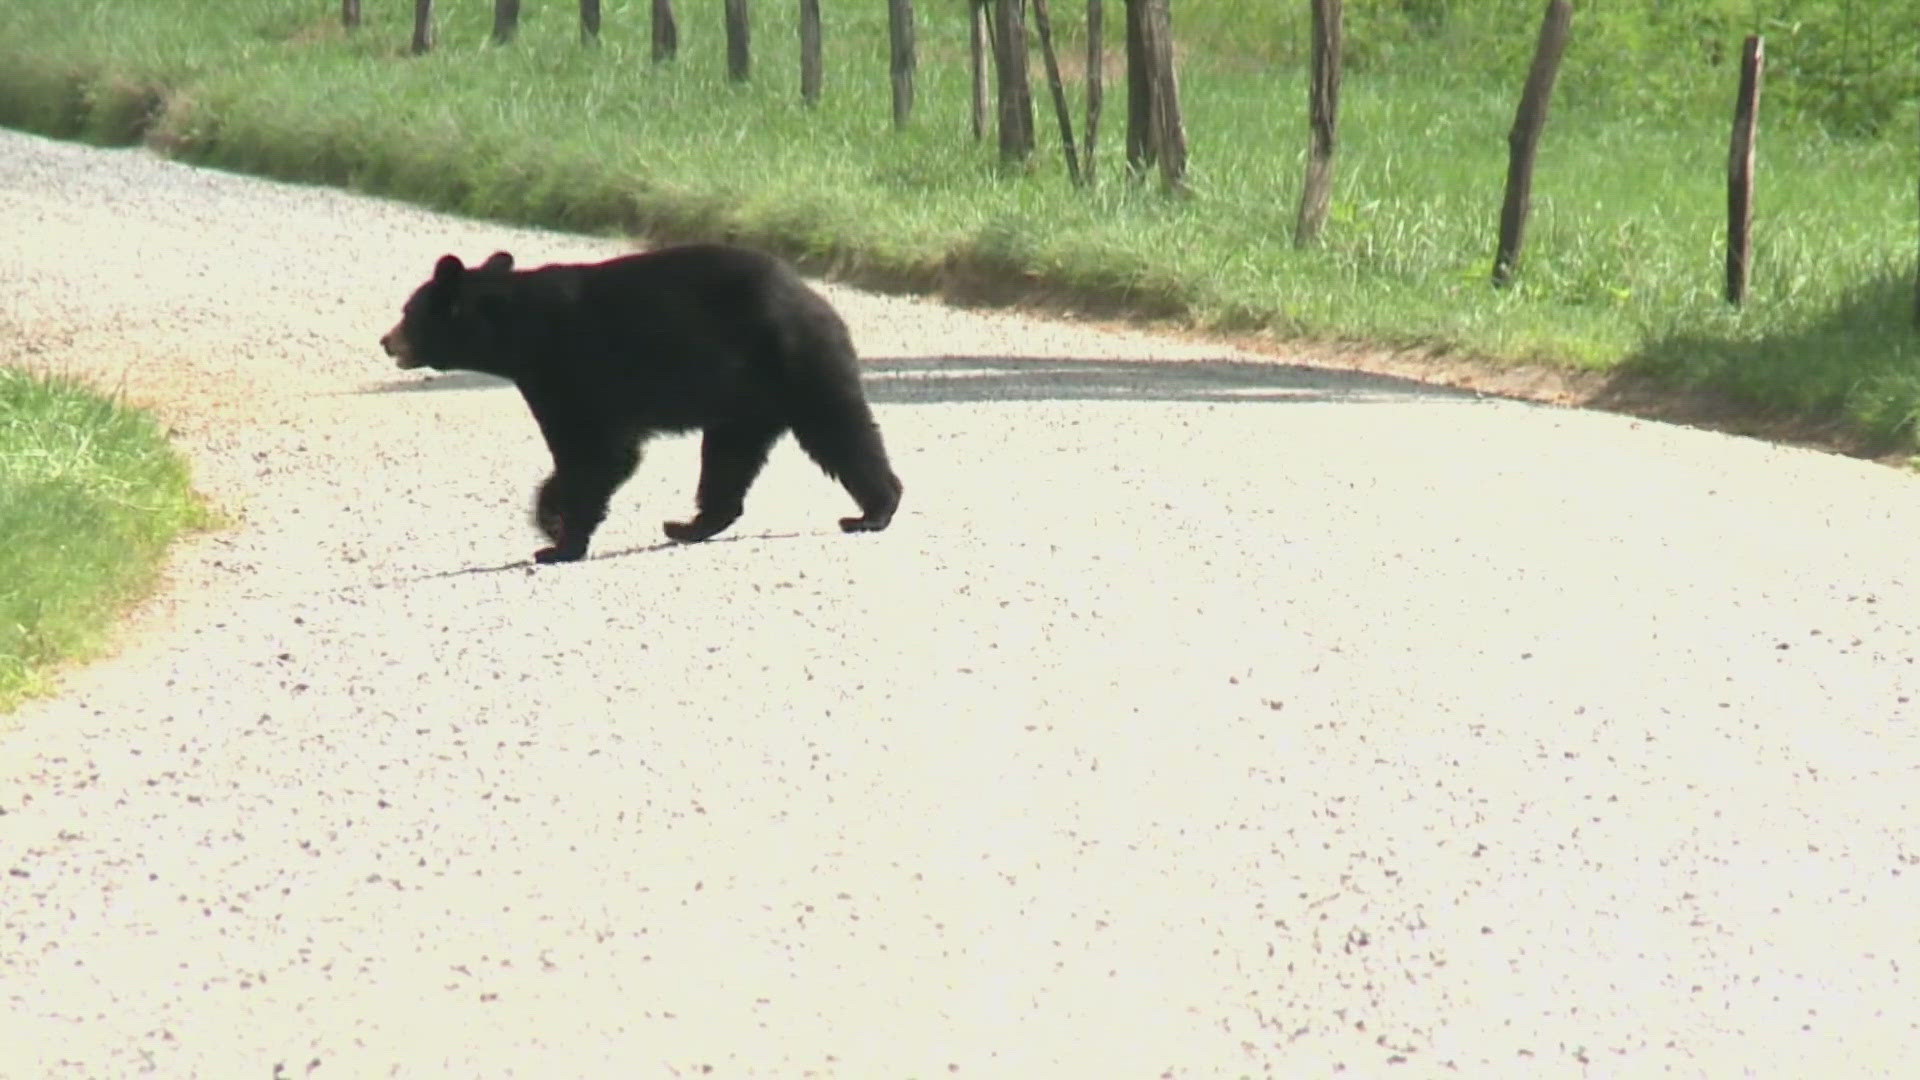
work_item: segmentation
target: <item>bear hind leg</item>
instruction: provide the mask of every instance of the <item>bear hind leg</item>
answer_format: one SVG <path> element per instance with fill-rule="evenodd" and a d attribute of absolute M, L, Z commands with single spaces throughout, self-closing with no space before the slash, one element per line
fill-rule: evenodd
<path fill-rule="evenodd" d="M 840 482 L 861 509 L 861 516 L 843 518 L 838 522 L 843 532 L 881 531 L 888 526 L 900 502 L 903 486 L 891 468 L 879 430 L 864 401 L 857 401 L 833 411 L 796 421 L 793 432 L 805 452 L 831 477 Z"/>
<path fill-rule="evenodd" d="M 764 465 L 771 447 L 784 431 L 782 426 L 726 425 L 709 427 L 703 435 L 701 471 L 696 499 L 698 512 L 693 520 L 684 522 L 667 521 L 663 527 L 668 539 L 684 543 L 704 541 L 728 528 L 742 513 L 745 495 Z"/>

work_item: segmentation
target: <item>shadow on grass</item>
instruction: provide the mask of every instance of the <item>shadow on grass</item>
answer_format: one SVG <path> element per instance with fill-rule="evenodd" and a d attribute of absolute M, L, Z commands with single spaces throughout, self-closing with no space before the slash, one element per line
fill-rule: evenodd
<path fill-rule="evenodd" d="M 1172 361 L 1129 361 L 948 356 L 874 359 L 862 363 L 868 400 L 884 404 L 933 404 L 1065 401 L 1365 403 L 1438 399 L 1477 400 L 1476 393 L 1399 377 L 1272 362 L 1232 360 Z M 398 379 L 368 388 L 370 392 L 411 392 L 508 387 L 508 383 L 490 376 L 458 372 L 421 379 Z"/>
<path fill-rule="evenodd" d="M 1920 336 L 1912 326 L 1913 280 L 1908 271 L 1890 268 L 1850 288 L 1832 308 L 1800 318 L 1769 318 L 1758 305 L 1741 314 L 1730 310 L 1708 326 L 1650 339 L 1584 405 L 1781 441 L 1810 443 L 1861 456 L 1882 456 L 1910 444 L 1920 406 Z"/>

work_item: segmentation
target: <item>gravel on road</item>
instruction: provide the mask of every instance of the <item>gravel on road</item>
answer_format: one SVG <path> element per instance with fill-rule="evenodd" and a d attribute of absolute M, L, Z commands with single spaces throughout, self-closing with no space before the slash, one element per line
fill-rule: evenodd
<path fill-rule="evenodd" d="M 1920 1054 L 1920 738 L 1916 739 L 1917 488 L 1909 475 L 1848 459 L 1609 415 L 1503 401 L 1242 355 L 1220 346 L 827 289 L 852 324 L 907 502 L 887 533 L 841 536 L 847 497 L 784 442 L 726 538 L 664 547 L 658 525 L 691 509 L 696 442 L 656 443 L 581 564 L 533 569 L 529 499 L 548 462 L 518 396 L 492 380 L 396 372 L 376 343 L 437 256 L 511 250 L 523 266 L 615 255 L 623 242 L 505 228 L 342 194 L 0 132 L 0 361 L 82 374 L 158 409 L 231 525 L 178 548 L 165 593 L 132 618 L 119 655 L 75 671 L 0 733 L 0 1076 L 1079 1076 L 1856 1076 L 1904 1074 Z"/>

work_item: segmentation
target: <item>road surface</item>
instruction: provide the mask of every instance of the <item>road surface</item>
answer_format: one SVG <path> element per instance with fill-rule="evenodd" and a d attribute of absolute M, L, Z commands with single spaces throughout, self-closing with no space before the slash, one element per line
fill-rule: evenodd
<path fill-rule="evenodd" d="M 656 443 L 582 564 L 533 569 L 529 499 L 548 462 L 518 396 L 493 381 L 396 372 L 376 343 L 437 256 L 511 250 L 523 266 L 618 254 L 622 242 L 495 227 L 354 196 L 0 134 L 0 359 L 89 376 L 158 408 L 230 526 L 181 545 L 164 595 L 132 620 L 119 655 L 78 670 L 0 730 L 0 1067 L 5 1077 L 760 1076 L 1893 1076 L 1920 1058 L 1920 738 L 1916 734 L 1919 490 L 1908 475 L 1857 461 L 1609 415 L 1507 402 L 1239 355 L 1223 347 L 829 289 L 852 323 L 907 500 L 887 533 L 841 536 L 850 501 L 785 442 L 723 541 L 663 547 L 658 525 L 691 509 L 695 441 Z"/>

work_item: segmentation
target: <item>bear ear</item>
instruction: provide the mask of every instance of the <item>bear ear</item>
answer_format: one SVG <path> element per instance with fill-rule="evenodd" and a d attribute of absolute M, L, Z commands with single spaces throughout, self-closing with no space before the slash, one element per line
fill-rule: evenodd
<path fill-rule="evenodd" d="M 495 272 L 504 272 L 511 271 L 514 266 L 514 258 L 509 252 L 499 251 L 490 256 L 479 269 L 484 271 Z"/>
<path fill-rule="evenodd" d="M 460 259 L 455 255 L 449 254 L 441 257 L 435 266 L 434 281 L 439 284 L 447 284 L 456 280 L 464 274 L 466 268 Z"/>

